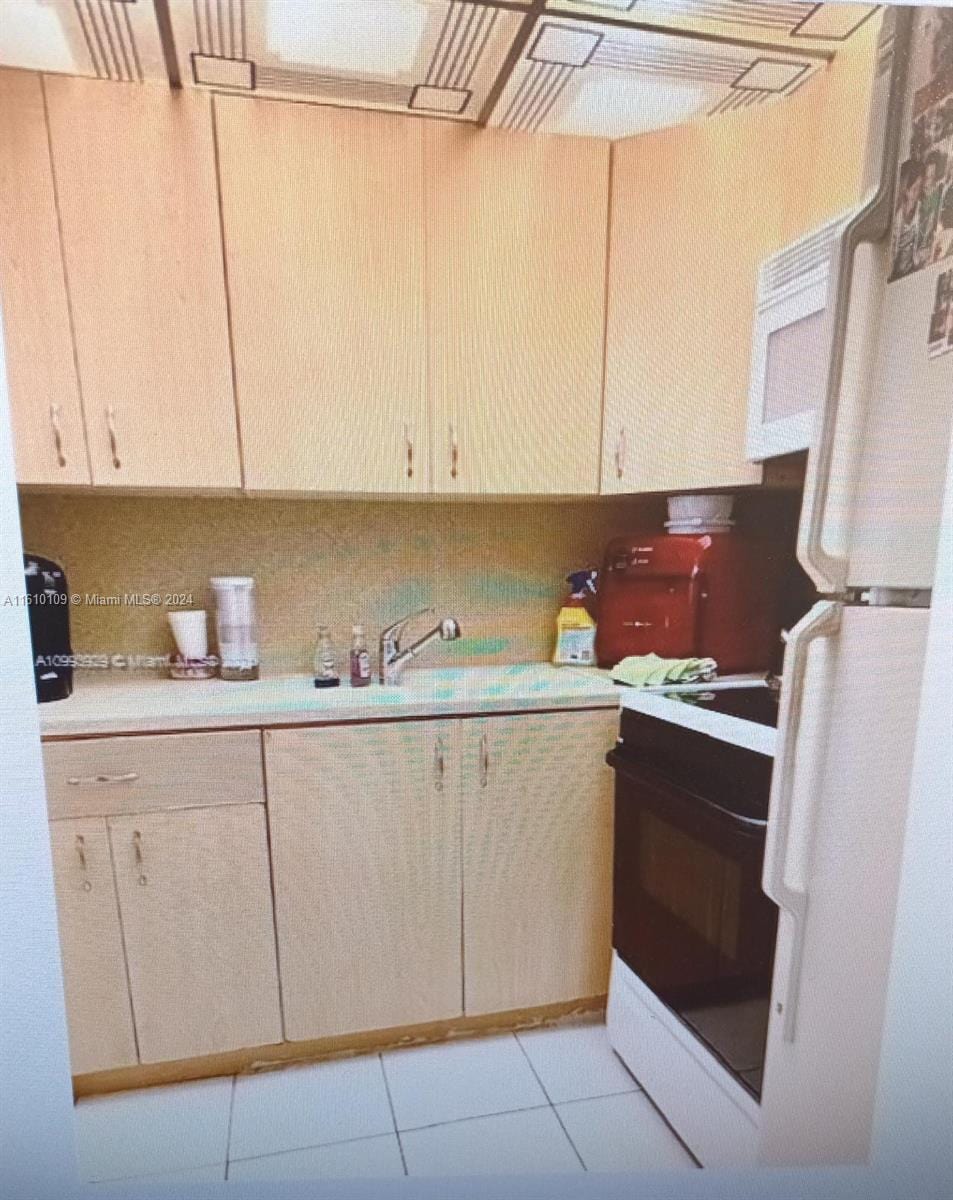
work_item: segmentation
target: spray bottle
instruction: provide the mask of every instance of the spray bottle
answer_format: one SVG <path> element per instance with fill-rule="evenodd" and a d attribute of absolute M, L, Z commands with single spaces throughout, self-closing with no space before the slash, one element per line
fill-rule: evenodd
<path fill-rule="evenodd" d="M 570 574 L 567 578 L 572 593 L 564 603 L 558 615 L 556 645 L 553 659 L 554 665 L 594 666 L 596 661 L 595 647 L 596 623 L 589 610 L 596 593 L 597 572 L 593 570 L 582 570 Z"/>

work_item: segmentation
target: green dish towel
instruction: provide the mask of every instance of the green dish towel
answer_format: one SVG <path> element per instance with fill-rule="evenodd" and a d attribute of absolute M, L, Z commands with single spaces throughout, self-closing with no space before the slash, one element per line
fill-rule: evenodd
<path fill-rule="evenodd" d="M 611 670 L 613 681 L 635 687 L 657 686 L 665 684 L 691 683 L 713 679 L 717 671 L 717 663 L 711 658 L 666 659 L 652 653 L 646 655 L 625 657 Z"/>

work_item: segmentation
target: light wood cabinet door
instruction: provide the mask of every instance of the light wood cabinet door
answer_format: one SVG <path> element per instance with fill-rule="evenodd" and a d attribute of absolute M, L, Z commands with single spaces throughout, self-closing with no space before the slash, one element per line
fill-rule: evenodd
<path fill-rule="evenodd" d="M 69 1034 L 72 1073 L 79 1074 L 135 1065 L 137 1053 L 112 864 L 105 820 L 83 819 L 50 822 L 52 853 Z"/>
<path fill-rule="evenodd" d="M 368 112 L 220 97 L 215 99 L 225 243 L 234 338 L 237 391 L 247 486 L 250 490 L 401 494 L 429 491 L 430 435 L 426 389 L 422 121 Z"/>
<path fill-rule="evenodd" d="M 286 1033 L 289 1039 L 306 1039 L 452 1018 L 462 1013 L 460 909 L 460 815 L 455 764 L 456 723 L 428 721 L 265 732 L 265 743 L 279 950 Z"/>
<path fill-rule="evenodd" d="M 63 266 L 41 77 L 25 71 L 0 70 L 0 300 L 15 447 L 17 482 L 27 484 L 82 484 L 91 482 Z"/>
<path fill-rule="evenodd" d="M 281 1041 L 282 1037 L 265 811 L 263 804 L 251 804 L 112 817 L 108 821 L 124 935 L 139 1052 L 142 1063 L 186 1058 Z"/>
<path fill-rule="evenodd" d="M 491 718 L 462 722 L 461 768 L 464 901 L 463 905 L 465 1010 L 469 1014 L 485 1014 L 601 995 L 607 991 L 611 943 L 612 774 L 603 758 L 616 739 L 618 711 L 599 710 Z"/>
<path fill-rule="evenodd" d="M 431 391 L 434 426 L 434 491 L 441 493 L 490 494 L 593 494 L 598 493 L 603 355 L 609 148 L 607 141 L 513 133 L 430 122 L 425 127 L 428 216 L 428 299 Z"/>
<path fill-rule="evenodd" d="M 209 96 L 191 92 L 131 86 L 60 76 L 45 76 L 52 153 L 94 484 L 144 487 L 239 488 L 241 475 L 233 391 Z"/>

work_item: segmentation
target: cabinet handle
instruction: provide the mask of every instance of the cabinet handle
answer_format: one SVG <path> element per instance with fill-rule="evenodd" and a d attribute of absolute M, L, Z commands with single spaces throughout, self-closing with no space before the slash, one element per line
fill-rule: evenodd
<path fill-rule="evenodd" d="M 408 479 L 413 478 L 414 472 L 414 444 L 409 427 L 406 423 L 404 426 L 404 436 L 406 456 L 406 476 Z"/>
<path fill-rule="evenodd" d="M 444 789 L 445 761 L 445 752 L 443 740 L 439 735 L 435 740 L 433 769 L 434 777 L 434 790 L 441 793 Z"/>
<path fill-rule="evenodd" d="M 111 405 L 106 408 L 106 421 L 109 438 L 110 448 L 112 459 L 112 463 L 115 469 L 119 470 L 122 464 L 118 452 L 118 444 L 115 423 L 115 408 Z"/>
<path fill-rule="evenodd" d="M 625 428 L 623 427 L 619 431 L 615 453 L 616 476 L 618 480 L 622 480 L 624 475 L 627 445 Z"/>
<path fill-rule="evenodd" d="M 142 846 L 141 832 L 137 830 L 133 832 L 133 845 L 136 865 L 138 872 L 138 882 L 140 886 L 146 886 L 147 882 L 147 878 L 144 872 L 144 860 Z"/>
<path fill-rule="evenodd" d="M 81 835 L 77 835 L 75 841 L 77 854 L 79 859 L 80 867 L 86 877 L 83 882 L 82 889 L 87 893 L 92 890 L 92 885 L 88 877 L 88 869 L 86 853 L 85 838 Z"/>
<path fill-rule="evenodd" d="M 65 469 L 67 462 L 63 449 L 63 445 L 62 432 L 60 422 L 60 405 L 53 403 L 49 407 L 54 446 L 56 454 L 58 466 Z"/>
<path fill-rule="evenodd" d="M 451 423 L 449 427 L 450 437 L 450 475 L 453 480 L 458 479 L 459 469 L 459 448 L 455 426 Z"/>
<path fill-rule="evenodd" d="M 485 732 L 481 736 L 480 747 L 479 785 L 481 789 L 486 789 L 489 781 L 490 762 L 488 742 L 487 734 Z"/>
<path fill-rule="evenodd" d="M 80 776 L 68 777 L 67 783 L 74 786 L 81 785 L 132 782 L 140 777 L 136 771 L 118 774 L 100 774 L 88 776 Z"/>

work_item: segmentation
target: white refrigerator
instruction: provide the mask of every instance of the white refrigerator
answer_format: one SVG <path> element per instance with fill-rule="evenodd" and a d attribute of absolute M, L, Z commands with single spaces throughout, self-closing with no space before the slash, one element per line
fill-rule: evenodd
<path fill-rule="evenodd" d="M 809 453 L 798 549 L 800 561 L 823 597 L 791 632 L 786 651 L 763 880 L 780 913 L 761 1110 L 760 1161 L 772 1165 L 865 1162 L 869 1159 L 894 928 L 953 408 L 953 259 L 940 217 L 953 193 L 953 13 L 919 7 L 885 16 L 881 118 L 867 203 L 846 223 L 833 256 L 825 349 L 827 382 Z"/>

